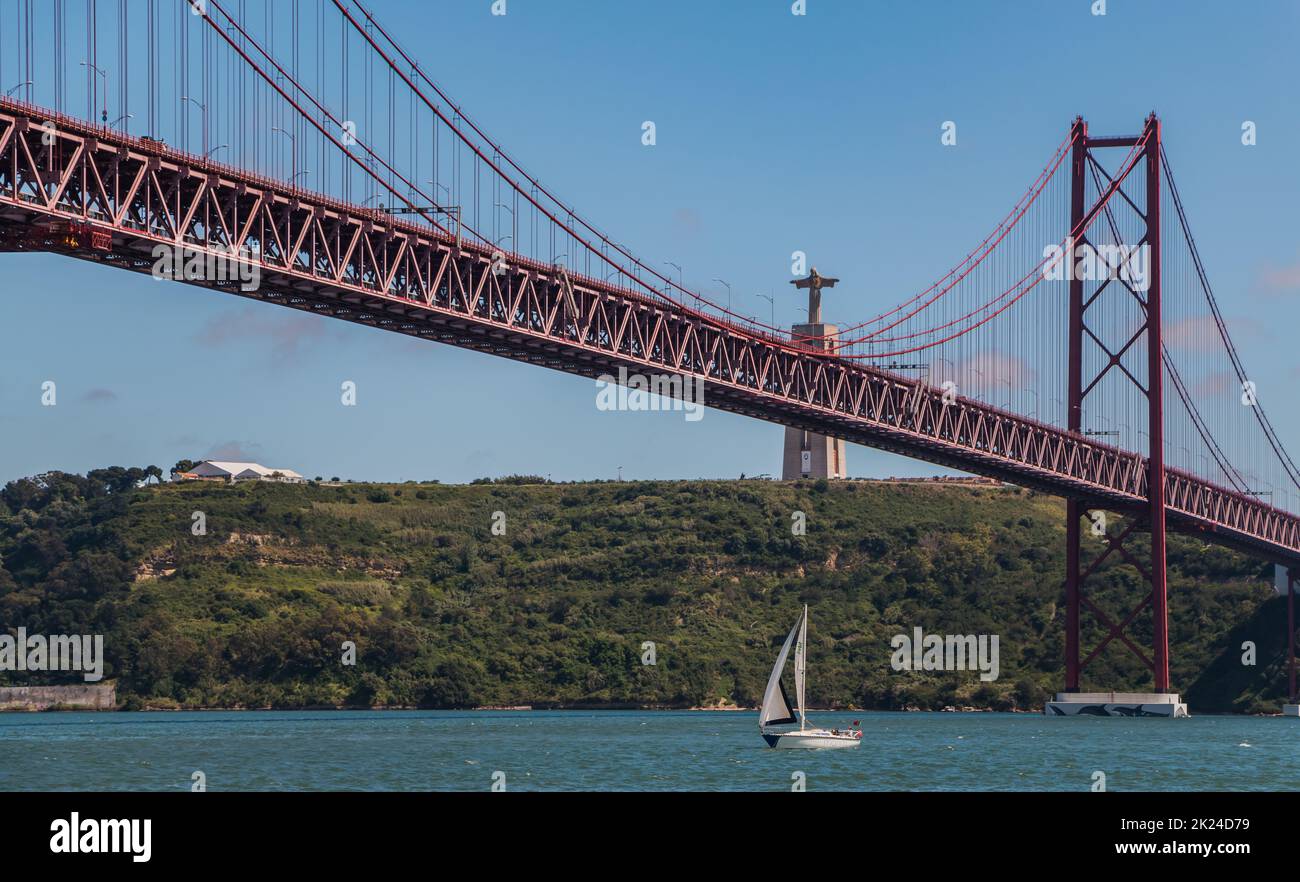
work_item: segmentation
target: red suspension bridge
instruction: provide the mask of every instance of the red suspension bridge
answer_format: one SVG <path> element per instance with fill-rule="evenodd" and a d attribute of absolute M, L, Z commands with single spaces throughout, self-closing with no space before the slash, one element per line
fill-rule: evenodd
<path fill-rule="evenodd" d="M 712 406 L 1042 490 L 1067 499 L 1067 691 L 1078 690 L 1083 667 L 1116 640 L 1150 667 L 1156 692 L 1170 692 L 1164 545 L 1168 529 L 1237 549 L 1300 573 L 1300 472 L 1276 434 L 1224 321 L 1190 229 L 1154 113 L 1130 136 L 1097 136 L 1078 118 L 1032 184 L 978 246 L 932 284 L 874 317 L 844 325 L 835 338 L 810 339 L 733 312 L 641 259 L 566 204 L 487 135 L 358 0 L 16 0 L 0 4 L 0 249 L 52 251 L 141 273 L 154 272 L 159 246 L 256 267 L 255 288 L 221 273 L 186 280 L 229 293 L 587 376 L 654 371 L 702 379 Z M 1144 601 L 1117 619 L 1089 598 L 1087 580 L 1108 558 L 1127 561 L 1150 587 Z M 1080 639 L 1082 615 L 1092 615 L 1105 634 L 1086 654 Z M 1129 633 L 1137 620 L 1149 621 L 1150 645 L 1139 645 Z M 1125 515 L 1108 528 L 1100 512 Z"/>

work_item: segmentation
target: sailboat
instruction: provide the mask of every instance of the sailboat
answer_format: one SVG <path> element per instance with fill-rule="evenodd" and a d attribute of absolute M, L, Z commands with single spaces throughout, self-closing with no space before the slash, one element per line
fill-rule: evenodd
<path fill-rule="evenodd" d="M 783 645 L 769 678 L 764 695 L 759 720 L 760 733 L 769 747 L 780 749 L 802 748 L 809 749 L 855 748 L 859 745 L 862 734 L 860 729 L 829 730 L 809 727 L 805 711 L 805 691 L 808 608 L 805 604 L 802 616 L 795 624 Z M 795 646 L 795 679 L 797 703 L 797 720 L 781 678 L 792 644 Z M 799 729 L 773 729 L 795 723 L 799 723 Z"/>

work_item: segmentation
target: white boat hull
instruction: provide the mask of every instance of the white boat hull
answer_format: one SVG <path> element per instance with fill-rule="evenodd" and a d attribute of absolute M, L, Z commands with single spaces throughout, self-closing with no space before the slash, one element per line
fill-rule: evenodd
<path fill-rule="evenodd" d="M 796 730 L 788 732 L 771 732 L 765 731 L 761 733 L 769 747 L 776 749 L 845 749 L 858 747 L 861 739 L 860 733 L 854 734 L 845 733 L 835 734 L 827 730 Z"/>

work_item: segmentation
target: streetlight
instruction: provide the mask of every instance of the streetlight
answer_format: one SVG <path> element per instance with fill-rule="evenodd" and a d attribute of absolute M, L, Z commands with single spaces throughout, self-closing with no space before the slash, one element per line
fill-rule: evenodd
<path fill-rule="evenodd" d="M 937 371 L 934 373 L 940 376 L 935 376 L 936 381 L 942 383 L 945 379 L 950 380 L 955 384 L 957 375 L 955 363 L 953 360 L 945 357 L 939 357 L 935 360 L 937 365 L 942 366 L 946 364 L 948 368 L 947 372 Z"/>
<path fill-rule="evenodd" d="M 290 187 L 296 186 L 296 181 L 298 177 L 307 175 L 311 174 L 311 170 L 303 170 L 298 172 L 297 172 L 291 176 L 289 183 Z"/>
<path fill-rule="evenodd" d="M 79 64 L 86 67 L 104 78 L 104 98 L 102 106 L 101 118 L 101 122 L 107 123 L 107 111 L 106 107 L 109 88 L 108 81 L 108 76 L 106 72 L 88 61 L 83 61 Z"/>
<path fill-rule="evenodd" d="M 679 282 L 678 286 L 679 290 L 684 291 L 684 273 L 682 267 L 678 264 L 669 261 L 665 261 L 665 264 L 675 268 L 679 274 Z M 696 309 L 700 309 L 699 299 L 696 295 Z"/>
<path fill-rule="evenodd" d="M 219 150 L 228 148 L 231 146 L 228 144 L 223 144 L 217 146 L 206 152 L 205 156 L 208 158 L 211 158 L 213 154 Z"/>
<path fill-rule="evenodd" d="M 426 183 L 433 184 L 435 201 L 437 196 L 437 190 L 441 188 L 447 195 L 447 206 L 432 205 L 431 210 L 436 214 L 452 218 L 456 226 L 456 242 L 457 250 L 461 248 L 462 238 L 461 207 L 451 205 L 452 194 L 449 188 L 432 179 L 426 179 Z"/>
<path fill-rule="evenodd" d="M 774 331 L 776 330 L 775 319 L 774 297 L 763 293 L 759 293 L 755 296 L 768 300 L 771 307 L 771 321 L 770 328 Z"/>
<path fill-rule="evenodd" d="M 1028 387 L 1022 387 L 1022 390 L 1034 396 L 1034 408 L 1031 416 L 1036 420 L 1038 420 L 1040 407 L 1039 396 L 1036 390 Z"/>
<path fill-rule="evenodd" d="M 30 80 L 21 82 L 6 91 L 5 96 L 10 97 L 19 89 L 25 86 L 30 86 L 34 84 L 34 82 Z"/>
<path fill-rule="evenodd" d="M 280 127 L 272 127 L 271 131 L 280 133 L 290 140 L 292 156 L 291 169 L 292 172 L 291 181 L 298 176 L 297 165 L 296 137 L 294 135 Z"/>
<path fill-rule="evenodd" d="M 111 128 L 115 126 L 120 122 L 125 119 L 133 119 L 134 115 L 130 113 L 126 113 L 121 115 L 112 121 L 108 123 L 108 127 Z"/>
<path fill-rule="evenodd" d="M 724 280 L 716 278 L 712 280 L 723 285 L 727 288 L 727 310 L 730 311 L 730 305 L 732 289 L 730 284 Z"/>
<path fill-rule="evenodd" d="M 1054 396 L 1051 399 L 1051 403 L 1056 406 L 1051 410 L 1054 416 L 1059 413 L 1063 421 L 1063 426 L 1068 427 L 1070 414 L 1069 409 L 1065 401 L 1058 397 Z M 1080 408 L 1080 416 L 1082 416 L 1082 408 Z"/>
<path fill-rule="evenodd" d="M 504 209 L 511 214 L 512 223 L 511 226 L 512 234 L 503 238 L 508 238 L 514 241 L 514 235 L 518 233 L 515 212 L 511 207 L 501 202 L 494 202 L 494 208 L 500 209 Z M 496 228 L 496 218 L 494 215 L 494 232 Z M 496 243 L 499 245 L 501 240 Z"/>
<path fill-rule="evenodd" d="M 206 105 L 195 99 L 188 96 L 181 96 L 181 101 L 191 103 L 197 106 L 202 111 L 203 119 L 202 135 L 203 147 L 205 154 L 207 150 L 208 134 L 207 111 Z"/>

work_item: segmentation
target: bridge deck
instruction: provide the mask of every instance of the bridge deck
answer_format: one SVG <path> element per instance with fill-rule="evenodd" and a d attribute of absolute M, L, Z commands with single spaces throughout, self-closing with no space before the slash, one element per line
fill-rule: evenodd
<path fill-rule="evenodd" d="M 0 100 L 0 249 L 54 251 L 143 273 L 153 272 L 156 246 L 174 246 L 219 256 L 244 251 L 261 271 L 257 290 L 242 291 L 237 280 L 197 279 L 193 284 L 590 377 L 619 372 L 672 373 L 704 380 L 708 405 L 999 479 L 1116 511 L 1145 511 L 1147 469 L 1143 456 L 963 397 L 949 398 L 932 386 L 778 339 L 660 299 L 542 264 L 439 232 L 107 129 L 98 128 L 11 100 Z M 1166 476 L 1169 527 L 1281 563 L 1300 565 L 1300 518 L 1251 497 L 1173 469 Z M 51 222 L 88 222 L 99 236 L 54 235 Z"/>

